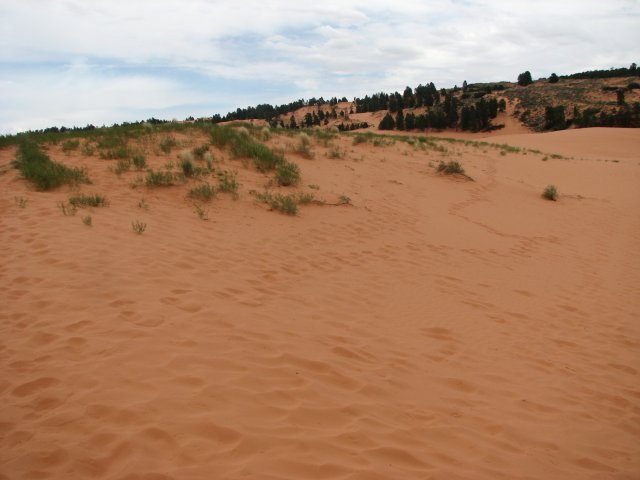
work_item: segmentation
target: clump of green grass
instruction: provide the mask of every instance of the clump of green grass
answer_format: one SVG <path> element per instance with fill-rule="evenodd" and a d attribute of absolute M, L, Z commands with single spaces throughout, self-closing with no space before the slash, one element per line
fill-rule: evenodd
<path fill-rule="evenodd" d="M 132 157 L 132 162 L 134 166 L 137 170 L 141 170 L 145 168 L 147 164 L 146 165 L 146 160 L 145 156 L 141 154 L 137 154 Z"/>
<path fill-rule="evenodd" d="M 224 148 L 237 138 L 237 134 L 231 126 L 225 125 L 214 125 L 211 131 L 211 139 L 213 144 L 219 148 Z"/>
<path fill-rule="evenodd" d="M 558 194 L 556 186 L 552 185 L 548 185 L 544 190 L 542 194 L 542 197 L 549 200 L 553 201 L 557 201 L 558 197 Z"/>
<path fill-rule="evenodd" d="M 190 159 L 186 158 L 182 158 L 180 161 L 180 167 L 185 177 L 191 177 L 193 176 L 195 172 L 195 168 L 192 161 Z M 191 154 L 191 151 L 187 153 Z"/>
<path fill-rule="evenodd" d="M 175 184 L 175 178 L 173 173 L 169 171 L 159 171 L 149 170 L 146 177 L 145 182 L 145 186 L 150 187 L 171 186 Z"/>
<path fill-rule="evenodd" d="M 441 160 L 437 168 L 437 172 L 441 172 L 448 175 L 455 174 L 459 174 L 463 175 L 465 172 L 461 164 L 457 161 L 450 161 L 446 163 Z"/>
<path fill-rule="evenodd" d="M 189 190 L 188 195 L 191 198 L 197 199 L 206 202 L 210 201 L 215 195 L 215 188 L 207 183 L 205 183 L 192 188 Z"/>
<path fill-rule="evenodd" d="M 342 158 L 345 156 L 345 152 L 339 148 L 340 147 L 333 145 L 330 149 L 328 153 L 328 157 L 332 159 L 337 159 Z"/>
<path fill-rule="evenodd" d="M 105 197 L 98 194 L 88 195 L 84 194 L 80 194 L 69 197 L 69 203 L 73 206 L 78 208 L 87 207 L 103 207 L 109 205 Z"/>
<path fill-rule="evenodd" d="M 300 205 L 307 205 L 311 203 L 315 198 L 314 194 L 310 192 L 299 192 L 297 196 L 297 203 Z"/>
<path fill-rule="evenodd" d="M 250 194 L 254 196 L 257 200 L 268 205 L 272 209 L 288 215 L 296 215 L 298 212 L 298 205 L 305 205 L 314 201 L 314 195 L 310 192 L 305 192 L 293 193 L 288 195 L 278 194 L 273 194 L 269 192 L 260 193 L 252 190 Z"/>
<path fill-rule="evenodd" d="M 224 171 L 218 172 L 219 183 L 217 189 L 220 192 L 231 193 L 234 199 L 238 199 L 238 192 L 239 184 L 236 178 L 236 173 L 229 171 Z"/>
<path fill-rule="evenodd" d="M 365 143 L 372 139 L 372 134 L 370 133 L 366 133 L 368 134 L 356 134 L 353 139 L 353 145 L 357 145 L 363 143 Z"/>
<path fill-rule="evenodd" d="M 68 153 L 74 150 L 78 149 L 79 145 L 80 145 L 80 141 L 76 139 L 71 139 L 64 141 L 62 144 L 62 150 L 64 153 Z"/>
<path fill-rule="evenodd" d="M 269 127 L 267 125 L 260 130 L 259 136 L 260 140 L 264 142 L 269 140 L 271 136 L 271 132 Z"/>
<path fill-rule="evenodd" d="M 121 159 L 117 162 L 116 166 L 115 170 L 114 170 L 117 175 L 119 175 L 126 171 L 129 171 L 131 166 L 131 160 L 127 159 Z"/>
<path fill-rule="evenodd" d="M 83 224 L 87 226 L 92 226 L 92 217 L 89 215 L 88 215 L 82 218 L 82 220 Z"/>
<path fill-rule="evenodd" d="M 172 136 L 167 136 L 161 141 L 159 145 L 161 150 L 166 154 L 169 154 L 174 147 L 177 146 L 177 142 L 175 138 Z"/>
<path fill-rule="evenodd" d="M 50 190 L 58 187 L 64 184 L 75 185 L 81 183 L 89 183 L 89 179 L 84 169 L 74 167 L 72 168 L 51 160 L 48 156 L 40 150 L 37 144 L 25 140 L 20 146 L 17 158 L 12 163 L 15 168 L 19 170 L 23 177 L 33 183 L 37 190 Z"/>
<path fill-rule="evenodd" d="M 136 222 L 132 222 L 132 230 L 137 234 L 141 235 L 146 229 L 147 224 L 139 221 L 134 221 Z"/>
<path fill-rule="evenodd" d="M 300 181 L 300 170 L 297 164 L 285 160 L 281 164 L 276 167 L 276 179 L 277 183 L 281 186 L 293 186 L 297 185 Z"/>

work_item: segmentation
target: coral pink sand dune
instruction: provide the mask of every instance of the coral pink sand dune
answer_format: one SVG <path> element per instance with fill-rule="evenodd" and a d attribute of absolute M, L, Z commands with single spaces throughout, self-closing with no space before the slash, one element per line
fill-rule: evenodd
<path fill-rule="evenodd" d="M 500 142 L 540 150 L 500 154 L 498 147 L 442 142 L 447 151 L 423 150 L 401 142 L 386 146 L 352 145 L 350 136 L 333 141 L 347 153 L 337 159 L 328 158 L 328 147 L 314 143 L 315 160 L 288 155 L 300 165 L 304 185 L 317 184 L 316 196 L 334 204 L 340 195 L 350 196 L 352 206 L 308 205 L 295 218 L 268 211 L 247 193 L 250 188 L 260 189 L 267 178 L 216 150 L 217 162 L 237 172 L 242 187 L 237 202 L 222 193 L 209 205 L 209 221 L 200 220 L 185 197 L 186 187 L 131 189 L 136 172 L 114 175 L 113 162 L 49 149 L 52 158 L 71 165 L 85 165 L 93 182 L 80 191 L 107 195 L 109 206 L 64 217 L 56 205 L 71 194 L 66 187 L 53 192 L 36 192 L 10 168 L 0 175 L 0 474 L 2 479 L 559 479 L 639 479 L 640 473 L 640 130 L 597 129 L 499 138 Z M 440 175 L 432 168 L 440 160 L 459 160 L 473 181 Z M 559 187 L 559 202 L 544 201 L 540 194 L 549 183 Z M 0 166 L 7 167 L 16 150 L 0 149 Z M 142 236 L 132 233 L 132 220 L 148 224 Z M 150 164 L 160 167 L 168 157 L 151 157 Z M 92 215 L 92 227 L 82 225 L 81 216 Z M 137 207 L 142 196 L 150 209 Z"/>

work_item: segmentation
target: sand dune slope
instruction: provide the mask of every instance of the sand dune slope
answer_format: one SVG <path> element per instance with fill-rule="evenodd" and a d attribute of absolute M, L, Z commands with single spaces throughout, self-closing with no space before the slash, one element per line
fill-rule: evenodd
<path fill-rule="evenodd" d="M 65 217 L 56 206 L 70 191 L 35 192 L 11 169 L 0 176 L 0 479 L 199 479 L 220 478 L 299 479 L 631 479 L 640 477 L 640 164 L 638 131 L 583 131 L 514 137 L 514 144 L 543 151 L 500 154 L 501 148 L 442 142 L 446 152 L 417 148 L 402 142 L 386 146 L 352 145 L 350 136 L 333 141 L 345 158 L 327 158 L 328 146 L 314 145 L 315 159 L 296 158 L 309 191 L 333 204 L 340 195 L 351 197 L 351 206 L 308 205 L 295 218 L 268 211 L 246 192 L 265 183 L 265 177 L 216 151 L 221 166 L 237 170 L 242 185 L 238 201 L 222 193 L 208 207 L 209 221 L 200 220 L 185 197 L 185 187 L 131 189 L 134 171 L 116 177 L 109 161 L 51 150 L 52 157 L 69 164 L 86 165 L 93 182 L 80 190 L 106 194 L 111 205 Z M 474 181 L 437 174 L 433 166 L 440 160 L 458 159 Z M 539 196 L 549 182 L 557 185 L 562 197 L 556 203 Z M 0 165 L 9 165 L 14 149 L 0 150 Z M 134 219 L 148 224 L 142 236 L 131 232 Z M 583 155 L 589 145 L 598 149 L 598 158 Z M 167 158 L 150 156 L 150 164 L 162 165 Z M 87 213 L 93 217 L 91 228 L 80 221 Z M 137 207 L 142 196 L 150 208 Z M 550 158 L 551 152 L 574 158 Z"/>

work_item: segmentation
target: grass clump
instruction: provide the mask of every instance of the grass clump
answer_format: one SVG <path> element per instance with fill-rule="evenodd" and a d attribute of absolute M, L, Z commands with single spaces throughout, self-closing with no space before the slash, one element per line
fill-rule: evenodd
<path fill-rule="evenodd" d="M 205 144 L 199 147 L 193 148 L 192 152 L 195 157 L 199 159 L 204 159 L 204 156 L 208 151 L 209 146 Z"/>
<path fill-rule="evenodd" d="M 214 145 L 221 149 L 232 143 L 236 139 L 238 135 L 233 128 L 227 125 L 214 125 L 211 131 L 211 140 Z"/>
<path fill-rule="evenodd" d="M 188 192 L 188 197 L 206 202 L 210 201 L 215 195 L 215 188 L 207 183 L 194 187 Z"/>
<path fill-rule="evenodd" d="M 132 229 L 136 234 L 141 235 L 146 229 L 147 224 L 139 221 L 134 221 L 136 222 L 132 222 Z"/>
<path fill-rule="evenodd" d="M 219 182 L 217 189 L 220 192 L 231 193 L 234 199 L 238 199 L 238 192 L 239 184 L 236 178 L 236 173 L 229 171 L 224 170 L 218 173 Z"/>
<path fill-rule="evenodd" d="M 139 155 L 134 155 L 131 160 L 134 166 L 137 170 L 141 170 L 145 168 L 147 164 L 146 163 L 146 159 L 144 155 L 138 154 Z"/>
<path fill-rule="evenodd" d="M 25 140 L 20 146 L 17 159 L 13 162 L 13 166 L 20 171 L 23 177 L 33 183 L 37 189 L 42 191 L 54 189 L 64 184 L 75 185 L 81 183 L 90 183 L 85 170 L 80 168 L 72 168 L 51 160 L 48 156 L 40 150 L 37 144 Z"/>
<path fill-rule="evenodd" d="M 556 186 L 552 185 L 548 185 L 544 190 L 542 194 L 542 197 L 549 200 L 553 201 L 557 201 L 558 197 L 558 194 Z"/>
<path fill-rule="evenodd" d="M 464 175 L 465 171 L 461 165 L 458 161 L 450 161 L 446 163 L 441 160 L 437 168 L 437 172 L 441 172 L 448 175 L 455 174 L 459 174 Z"/>
<path fill-rule="evenodd" d="M 73 206 L 78 208 L 87 207 L 102 207 L 107 206 L 107 202 L 106 197 L 97 194 L 89 195 L 81 194 L 69 197 L 69 203 Z"/>
<path fill-rule="evenodd" d="M 171 186 L 175 184 L 175 178 L 172 172 L 168 171 L 159 171 L 149 170 L 146 177 L 145 182 L 145 186 L 150 187 Z"/>
<path fill-rule="evenodd" d="M 89 215 L 88 215 L 82 218 L 82 220 L 83 224 L 87 226 L 92 226 L 92 217 Z"/>
<path fill-rule="evenodd" d="M 194 205 L 194 208 L 197 214 L 200 219 L 205 221 L 208 220 L 208 211 L 204 209 L 200 206 L 198 205 Z"/>
<path fill-rule="evenodd" d="M 180 160 L 180 167 L 184 175 L 184 176 L 188 178 L 193 176 L 195 172 L 195 168 L 191 160 L 186 158 L 184 158 Z M 190 151 L 189 154 L 191 153 Z"/>
<path fill-rule="evenodd" d="M 297 144 L 294 149 L 295 152 L 301 155 L 305 158 L 310 159 L 314 158 L 314 155 L 310 148 L 311 140 L 309 136 L 305 133 L 301 133 L 299 136 L 299 140 Z"/>
<path fill-rule="evenodd" d="M 64 153 L 68 153 L 79 148 L 80 142 L 81 141 L 77 140 L 70 139 L 65 141 L 62 144 L 62 150 Z"/>
<path fill-rule="evenodd" d="M 293 186 L 297 185 L 300 181 L 300 170 L 297 164 L 285 160 L 280 164 L 276 168 L 276 180 L 279 186 Z"/>
<path fill-rule="evenodd" d="M 115 170 L 115 173 L 118 175 L 126 171 L 129 171 L 131 166 L 131 160 L 127 159 L 119 159 L 117 163 Z"/>
<path fill-rule="evenodd" d="M 167 136 L 161 141 L 159 145 L 161 150 L 166 154 L 169 154 L 174 147 L 177 146 L 177 142 L 175 138 L 172 136 Z"/>

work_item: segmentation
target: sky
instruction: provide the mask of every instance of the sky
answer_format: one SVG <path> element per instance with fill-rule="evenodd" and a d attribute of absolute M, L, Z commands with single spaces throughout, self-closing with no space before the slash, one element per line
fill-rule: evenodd
<path fill-rule="evenodd" d="M 378 92 L 403 91 L 405 87 L 434 82 L 438 88 L 475 82 L 516 80 L 518 74 L 528 69 L 534 78 L 640 63 L 640 0 L 447 0 L 363 1 L 339 0 L 71 0 L 0 0 L 0 134 L 57 126 L 107 125 L 156 117 L 166 119 L 207 116 L 261 103 L 280 104 L 303 98 L 362 96 Z"/>

